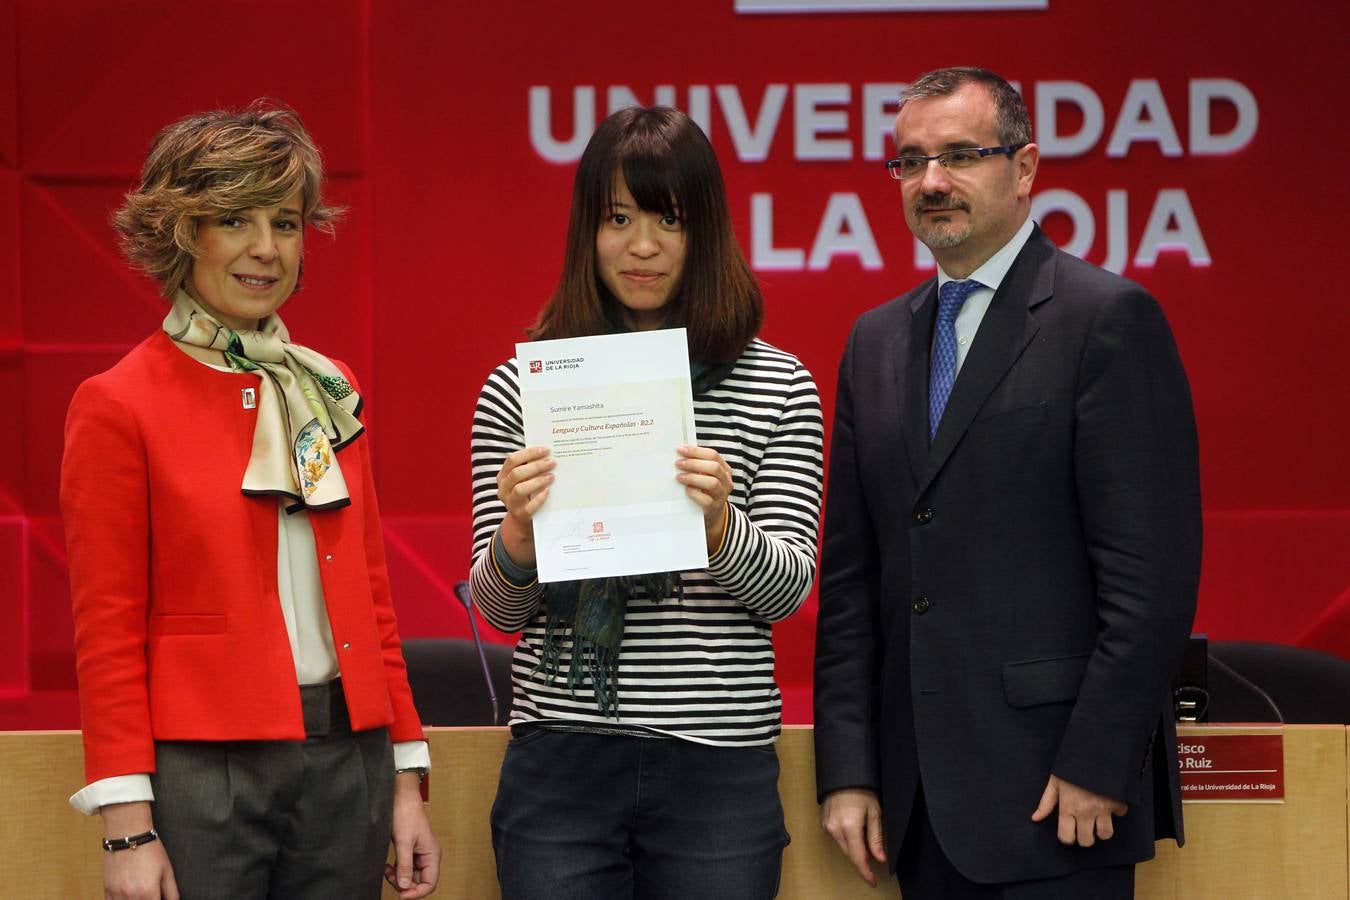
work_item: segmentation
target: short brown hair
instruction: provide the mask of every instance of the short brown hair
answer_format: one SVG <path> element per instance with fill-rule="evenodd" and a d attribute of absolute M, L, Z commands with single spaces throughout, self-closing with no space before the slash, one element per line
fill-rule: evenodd
<path fill-rule="evenodd" d="M 139 186 L 129 192 L 111 219 L 123 251 L 133 265 L 159 282 L 163 295 L 170 298 L 183 282 L 198 251 L 196 240 L 199 221 L 207 217 L 249 208 L 274 206 L 298 188 L 303 193 L 303 221 L 331 233 L 342 209 L 325 204 L 322 197 L 323 172 L 322 157 L 295 110 L 263 98 L 242 109 L 220 109 L 194 114 L 168 125 L 157 134 L 146 157 Z"/>
<path fill-rule="evenodd" d="M 968 84 L 979 84 L 986 89 L 994 100 L 999 142 L 1007 146 L 1022 145 L 1032 142 L 1032 131 L 1030 119 L 1024 99 L 1005 79 L 990 70 L 976 67 L 948 67 L 927 72 L 911 83 L 901 96 L 900 109 L 909 101 L 950 95 Z"/>
<path fill-rule="evenodd" d="M 641 210 L 676 216 L 683 222 L 686 242 L 683 271 L 669 306 L 671 326 L 687 328 L 691 358 L 707 364 L 733 362 L 759 330 L 763 316 L 763 301 L 757 282 L 736 241 L 721 173 L 713 148 L 700 128 L 686 115 L 669 107 L 630 108 L 615 112 L 601 123 L 584 150 L 575 176 L 563 268 L 558 285 L 528 334 L 536 340 L 602 334 L 614 329 L 610 322 L 621 321 L 621 306 L 600 280 L 596 260 L 596 239 L 603 221 L 614 202 L 615 177 L 620 173 Z"/>

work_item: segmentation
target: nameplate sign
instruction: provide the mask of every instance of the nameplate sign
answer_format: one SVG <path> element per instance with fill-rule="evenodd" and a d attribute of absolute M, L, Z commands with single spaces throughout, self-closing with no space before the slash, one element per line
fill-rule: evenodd
<path fill-rule="evenodd" d="M 1185 802 L 1282 802 L 1284 797 L 1283 734 L 1230 734 L 1216 735 L 1192 733 L 1178 737 L 1178 757 L 1182 797 Z"/>

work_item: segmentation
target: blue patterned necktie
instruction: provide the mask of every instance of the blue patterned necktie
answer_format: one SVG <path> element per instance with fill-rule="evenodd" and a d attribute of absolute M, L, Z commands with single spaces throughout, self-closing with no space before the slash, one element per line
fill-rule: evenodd
<path fill-rule="evenodd" d="M 957 372 L 957 348 L 954 324 L 962 306 L 971 293 L 985 286 L 975 280 L 947 281 L 940 288 L 936 328 L 930 364 L 929 428 L 930 432 L 930 444 L 935 435 L 954 384 Z"/>

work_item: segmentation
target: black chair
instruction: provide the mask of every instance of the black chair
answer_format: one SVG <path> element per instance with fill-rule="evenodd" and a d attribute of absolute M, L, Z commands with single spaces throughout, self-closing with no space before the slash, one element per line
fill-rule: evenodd
<path fill-rule="evenodd" d="M 504 724 L 508 716 L 512 697 L 511 672 L 512 646 L 496 643 L 483 643 L 483 650 L 500 709 L 497 722 L 493 720 L 494 712 L 484 677 L 483 667 L 473 641 L 466 639 L 412 638 L 403 640 L 403 650 L 414 700 L 423 726 L 463 726 Z"/>
<path fill-rule="evenodd" d="M 1208 687 L 1209 701 L 1208 722 L 1284 722 L 1290 724 L 1350 724 L 1350 662 L 1310 649 L 1270 643 L 1239 641 L 1211 641 L 1209 645 Z"/>

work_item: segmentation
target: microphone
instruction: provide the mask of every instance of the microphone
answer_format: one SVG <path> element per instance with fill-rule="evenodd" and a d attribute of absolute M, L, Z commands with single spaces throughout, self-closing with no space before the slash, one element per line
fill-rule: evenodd
<path fill-rule="evenodd" d="M 1240 684 L 1257 694 L 1274 715 L 1278 724 L 1285 725 L 1285 720 L 1281 710 L 1269 693 L 1215 656 L 1211 653 L 1208 657 L 1208 662 L 1216 666 Z"/>
<path fill-rule="evenodd" d="M 465 608 L 471 628 L 473 640 L 480 660 L 484 679 L 493 711 L 492 724 L 499 725 L 499 706 L 484 649 L 479 632 L 474 611 L 470 583 L 464 579 L 454 584 L 454 593 Z"/>

